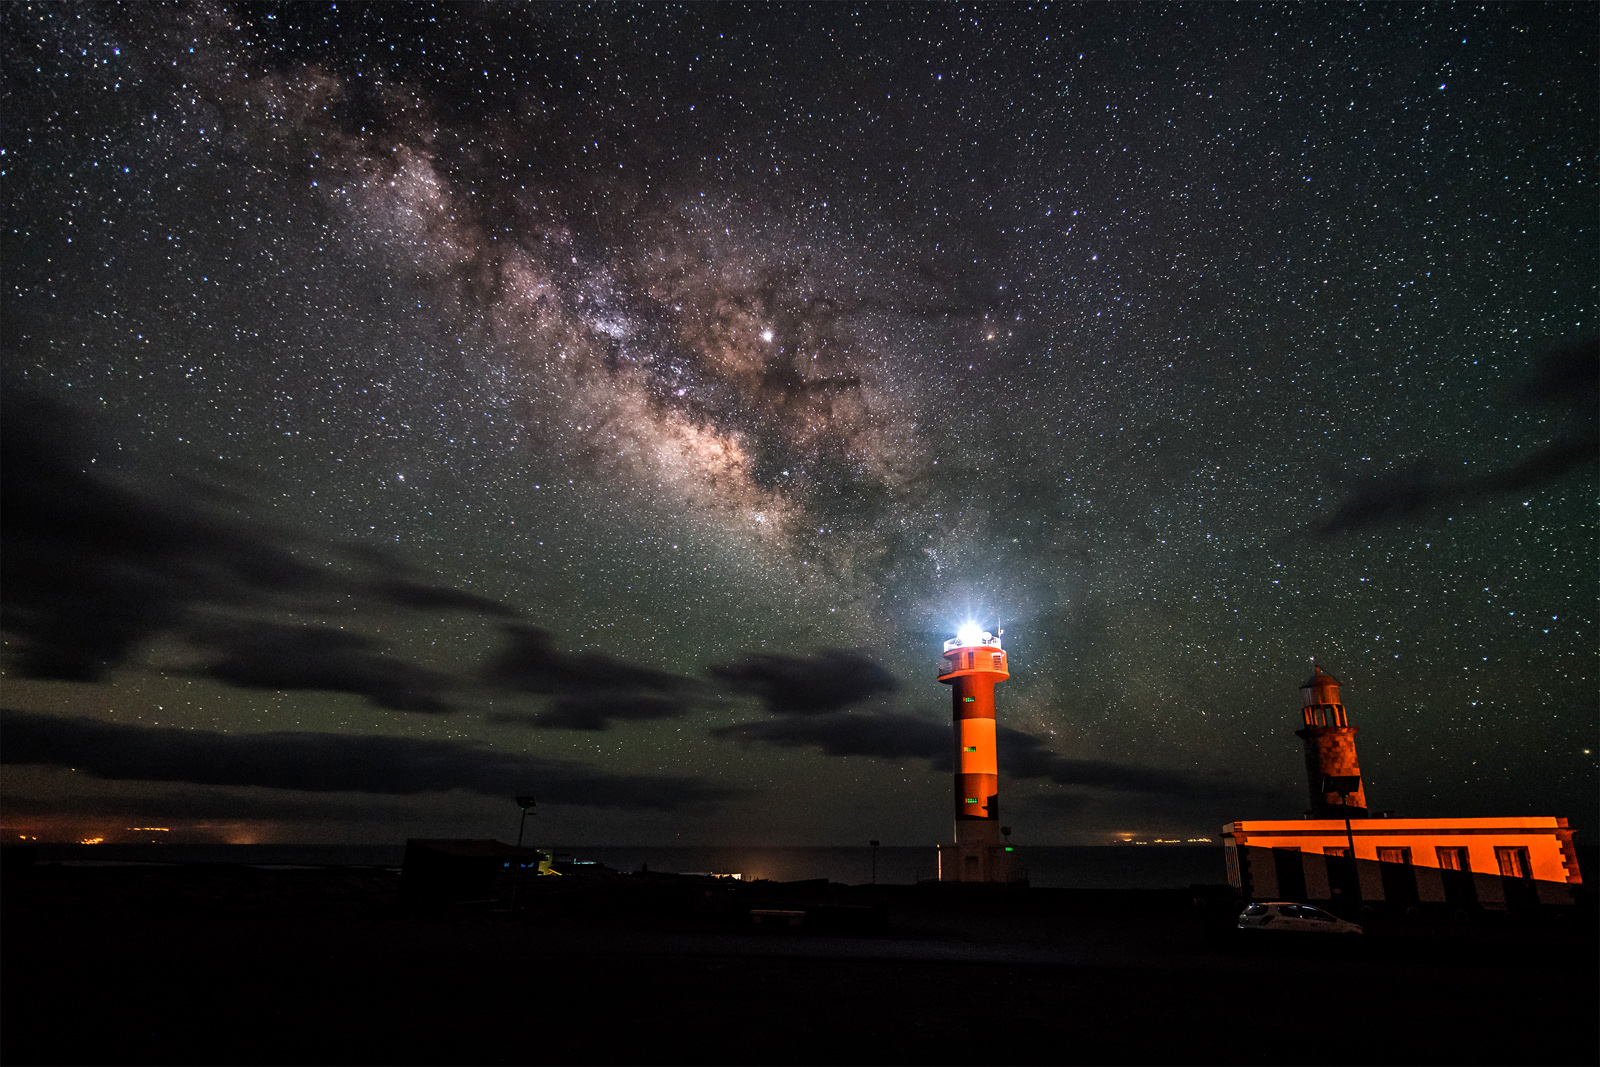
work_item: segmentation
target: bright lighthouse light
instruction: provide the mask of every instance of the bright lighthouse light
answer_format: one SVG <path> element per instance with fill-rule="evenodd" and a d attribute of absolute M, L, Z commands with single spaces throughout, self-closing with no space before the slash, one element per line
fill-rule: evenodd
<path fill-rule="evenodd" d="M 956 636 L 962 646 L 974 646 L 982 643 L 983 633 L 980 627 L 972 623 L 966 623 L 959 628 Z"/>

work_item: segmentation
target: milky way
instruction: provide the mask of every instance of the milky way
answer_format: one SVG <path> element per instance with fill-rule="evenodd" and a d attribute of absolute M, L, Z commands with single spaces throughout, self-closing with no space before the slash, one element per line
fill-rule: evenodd
<path fill-rule="evenodd" d="M 73 835 L 158 809 L 197 835 L 384 840 L 406 832 L 494 833 L 502 808 L 462 781 L 542 775 L 569 840 L 932 841 L 944 834 L 942 763 L 928 729 L 948 717 L 931 665 L 942 639 L 967 617 L 1006 628 L 1014 819 L 1038 841 L 1097 841 L 1120 828 L 1209 833 L 1224 819 L 1299 811 L 1295 689 L 1313 655 L 1344 680 L 1376 806 L 1418 814 L 1566 814 L 1587 819 L 1595 789 L 1593 583 L 1596 76 L 1594 8 L 1092 8 L 332 6 L 145 8 L 13 5 L 5 24 L 5 371 L 20 448 L 7 499 L 45 518 L 8 525 L 8 704 L 31 759 L 7 770 L 9 811 Z M 205 771 L 221 733 L 252 769 L 299 745 L 411 766 L 429 742 L 453 768 L 426 793 Z M 120 730 L 195 730 L 193 762 L 139 763 Z"/>

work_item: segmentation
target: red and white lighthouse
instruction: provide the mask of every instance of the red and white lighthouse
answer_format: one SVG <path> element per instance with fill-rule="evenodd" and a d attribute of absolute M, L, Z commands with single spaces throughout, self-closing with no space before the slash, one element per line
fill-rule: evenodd
<path fill-rule="evenodd" d="M 945 642 L 937 681 L 951 686 L 954 736 L 954 844 L 939 847 L 939 880 L 955 882 L 1009 882 L 1012 878 L 1012 848 L 1001 839 L 994 687 L 1009 678 L 1007 658 L 998 636 L 969 625 L 961 627 L 956 637 Z"/>

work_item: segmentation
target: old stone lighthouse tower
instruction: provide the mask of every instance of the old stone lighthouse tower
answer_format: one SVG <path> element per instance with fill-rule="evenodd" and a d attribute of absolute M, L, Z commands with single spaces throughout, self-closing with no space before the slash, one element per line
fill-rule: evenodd
<path fill-rule="evenodd" d="M 1355 749 L 1355 735 L 1359 728 L 1350 726 L 1345 708 L 1341 701 L 1339 681 L 1314 664 L 1313 675 L 1300 688 L 1303 700 L 1304 728 L 1295 732 L 1303 741 L 1312 818 L 1367 818 L 1367 804 Z"/>

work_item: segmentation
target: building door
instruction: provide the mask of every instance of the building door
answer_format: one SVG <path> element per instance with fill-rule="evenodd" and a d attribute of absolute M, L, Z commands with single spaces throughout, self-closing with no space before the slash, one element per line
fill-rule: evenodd
<path fill-rule="evenodd" d="M 1446 902 L 1451 909 L 1470 908 L 1477 906 L 1477 892 L 1470 865 L 1469 850 L 1465 847 L 1454 846 L 1446 847 L 1440 846 L 1436 850 Z"/>
<path fill-rule="evenodd" d="M 1404 907 L 1417 905 L 1419 897 L 1415 873 L 1412 863 L 1412 853 L 1409 847 L 1381 847 L 1377 850 L 1385 900 L 1393 905 Z"/>
<path fill-rule="evenodd" d="M 1359 897 L 1355 867 L 1349 859 L 1349 851 L 1347 847 L 1324 847 L 1331 893 L 1334 901 L 1352 905 Z"/>
<path fill-rule="evenodd" d="M 1536 907 L 1538 902 L 1533 879 L 1529 853 L 1526 847 L 1496 846 L 1495 851 L 1504 889 L 1508 910 L 1522 910 Z"/>
<path fill-rule="evenodd" d="M 1279 897 L 1288 901 L 1306 901 L 1306 882 L 1301 849 L 1293 847 L 1279 847 L 1272 850 Z"/>

